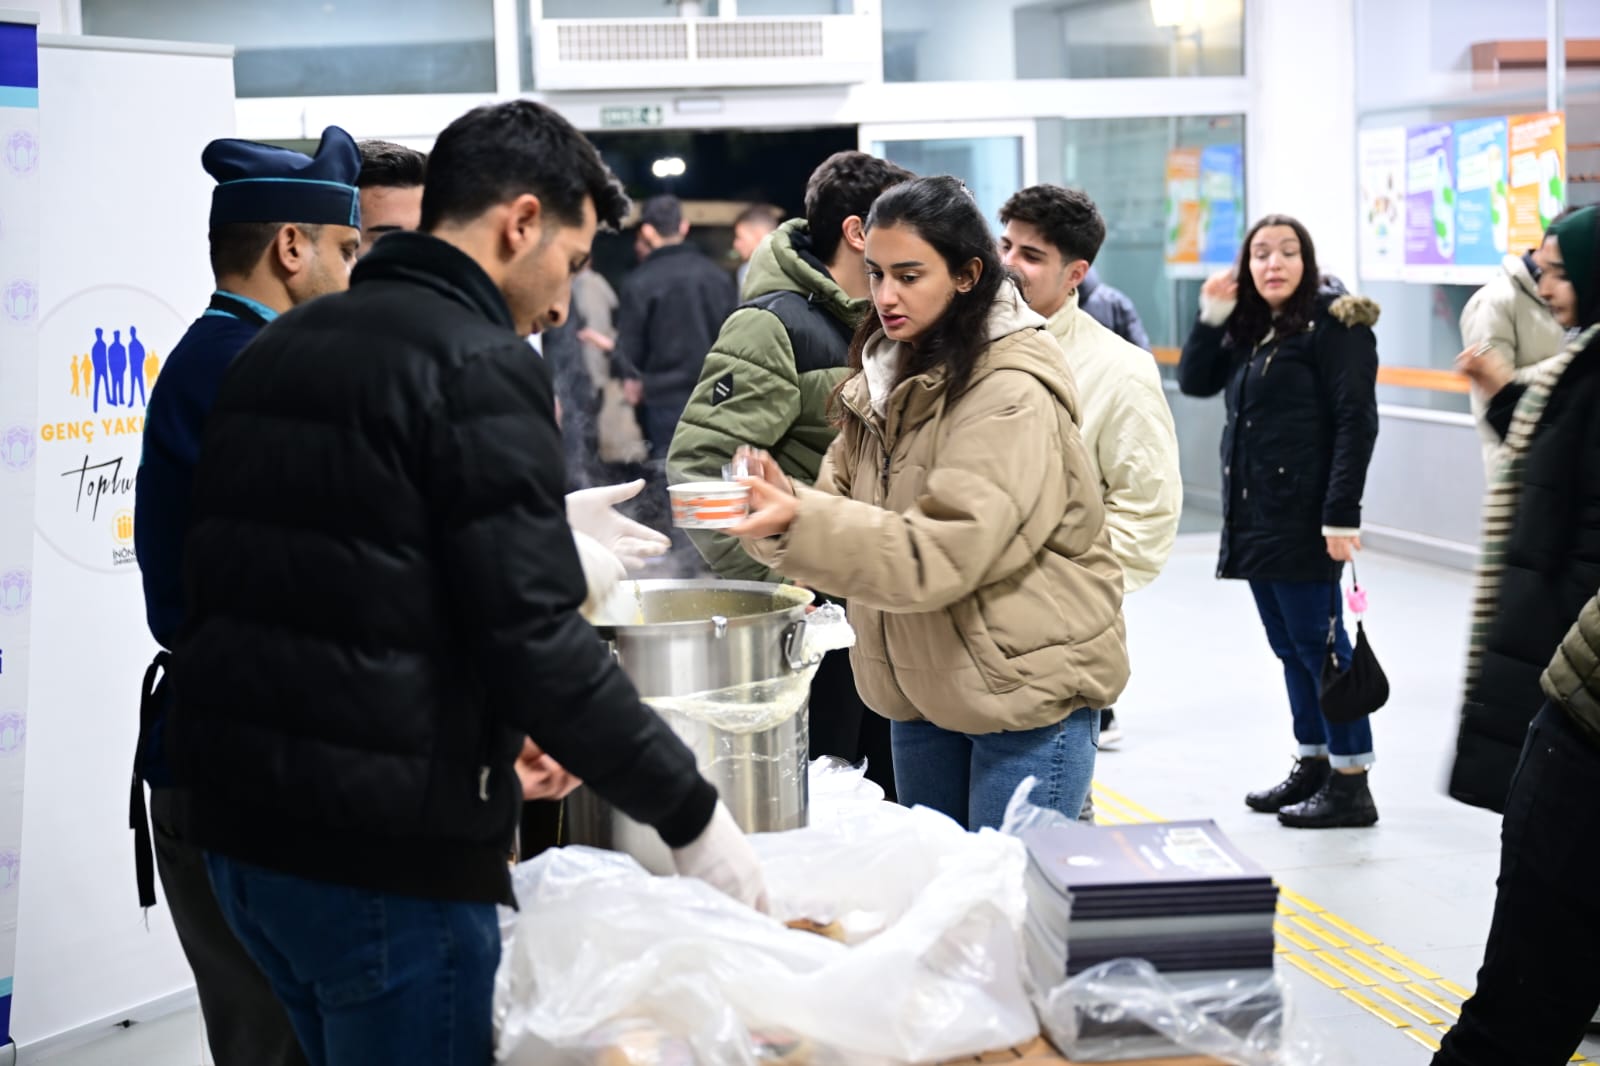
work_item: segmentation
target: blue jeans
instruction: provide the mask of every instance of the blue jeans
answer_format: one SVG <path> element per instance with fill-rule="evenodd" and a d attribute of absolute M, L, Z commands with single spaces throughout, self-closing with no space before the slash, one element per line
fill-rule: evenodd
<path fill-rule="evenodd" d="M 1080 815 L 1092 782 L 1100 720 L 1098 711 L 1078 710 L 1061 722 L 1032 730 L 971 735 L 946 730 L 926 721 L 892 722 L 890 728 L 898 802 L 908 806 L 925 806 L 944 813 L 969 830 L 1001 827 L 1007 804 L 1021 781 L 1031 775 L 1039 779 L 1030 801 L 1038 806 L 1056 810 L 1075 820 Z"/>
<path fill-rule="evenodd" d="M 1278 582 L 1253 580 L 1249 583 L 1272 650 L 1282 662 L 1300 757 L 1329 757 L 1333 768 L 1350 768 L 1370 765 L 1374 762 L 1372 733 L 1368 717 L 1346 724 L 1332 723 L 1323 717 L 1320 704 L 1321 671 L 1326 651 L 1330 606 L 1334 606 L 1338 618 L 1335 649 L 1342 669 L 1348 666 L 1353 651 L 1342 621 L 1343 597 L 1332 582 Z"/>
<path fill-rule="evenodd" d="M 219 905 L 232 929 L 267 977 L 286 1010 L 311 1066 L 387 1066 L 408 1061 L 434 1066 L 489 1066 L 493 1058 L 492 991 L 501 948 L 494 905 L 413 898 L 308 880 L 207 853 L 206 860 Z"/>

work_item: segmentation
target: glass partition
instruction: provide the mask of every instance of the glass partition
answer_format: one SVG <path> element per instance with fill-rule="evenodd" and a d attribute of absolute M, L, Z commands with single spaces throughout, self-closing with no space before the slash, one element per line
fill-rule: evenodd
<path fill-rule="evenodd" d="M 1243 0 L 982 0 L 883 0 L 885 80 L 892 81 L 948 81 L 1079 78 L 1238 76 L 1243 74 Z"/>
<path fill-rule="evenodd" d="M 241 97 L 487 92 L 495 90 L 493 0 L 421 0 L 400 4 L 377 0 L 285 0 L 269 5 L 250 0 L 209 0 L 205 4 L 171 0 L 131 3 L 126 0 L 82 0 L 83 33 L 92 35 L 229 44 L 236 48 L 235 68 L 236 94 Z"/>

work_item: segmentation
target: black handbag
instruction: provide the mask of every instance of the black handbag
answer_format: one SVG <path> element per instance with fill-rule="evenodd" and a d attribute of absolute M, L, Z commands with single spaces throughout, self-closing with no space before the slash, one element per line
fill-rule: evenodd
<path fill-rule="evenodd" d="M 1333 585 L 1329 629 L 1321 680 L 1321 710 L 1326 719 L 1333 723 L 1348 724 L 1374 713 L 1387 703 L 1390 693 L 1389 682 L 1368 641 L 1364 629 L 1364 614 L 1356 617 L 1357 632 L 1349 668 L 1340 670 L 1336 645 L 1340 583 L 1336 580 Z M 1353 587 L 1359 589 L 1359 582 L 1352 562 Z"/>

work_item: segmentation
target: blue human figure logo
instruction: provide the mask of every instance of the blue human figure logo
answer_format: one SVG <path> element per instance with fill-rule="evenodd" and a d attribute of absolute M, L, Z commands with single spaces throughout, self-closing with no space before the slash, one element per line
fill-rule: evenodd
<path fill-rule="evenodd" d="M 134 390 L 137 389 L 141 403 L 148 405 L 144 372 L 145 362 L 145 348 L 137 336 L 137 328 L 130 326 L 130 341 L 128 347 L 128 360 L 130 371 L 130 385 L 128 391 L 127 406 L 131 408 L 134 404 Z"/>
<path fill-rule="evenodd" d="M 103 338 L 103 328 L 95 328 L 96 340 L 91 351 L 93 370 L 93 409 L 97 413 L 99 409 L 101 387 L 105 386 L 107 402 L 112 402 L 111 387 L 108 372 L 108 350 Z"/>
<path fill-rule="evenodd" d="M 124 402 L 125 380 L 128 363 L 128 354 L 126 346 L 120 340 L 120 330 L 114 330 L 114 339 L 109 349 L 110 395 L 112 406 L 120 406 Z"/>

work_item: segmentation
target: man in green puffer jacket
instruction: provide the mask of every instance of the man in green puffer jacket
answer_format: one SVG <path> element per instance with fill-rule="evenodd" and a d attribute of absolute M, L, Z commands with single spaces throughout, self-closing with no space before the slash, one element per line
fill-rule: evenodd
<path fill-rule="evenodd" d="M 829 157 L 813 173 L 806 184 L 805 218 L 790 220 L 769 235 L 753 255 L 742 295 L 746 302 L 726 319 L 680 421 L 668 453 L 667 468 L 670 483 L 721 479 L 737 448 L 745 443 L 769 451 L 789 477 L 811 484 L 836 433 L 830 417 L 831 395 L 847 374 L 849 339 L 871 306 L 864 261 L 863 222 L 878 194 L 915 176 L 896 165 L 859 151 L 844 151 Z M 894 796 L 887 723 L 862 705 L 844 651 L 827 655 L 812 687 L 811 756 L 834 755 L 854 763 L 866 756 L 869 777 Z M 721 533 L 690 531 L 695 546 L 720 578 L 778 582 L 783 578 L 746 555 L 736 540 Z"/>
<path fill-rule="evenodd" d="M 837 152 L 817 168 L 807 183 L 806 218 L 790 220 L 767 237 L 753 255 L 742 296 L 746 302 L 725 320 L 672 441 L 667 464 L 670 483 L 720 479 L 738 446 L 747 444 L 769 450 L 789 476 L 811 484 L 835 433 L 828 409 L 833 391 L 845 376 L 849 340 L 871 305 L 864 264 L 862 222 L 879 193 L 912 178 L 908 171 L 863 152 Z M 733 537 L 696 530 L 690 536 L 706 561 L 723 579 L 779 581 L 769 570 L 746 555 Z"/>

